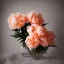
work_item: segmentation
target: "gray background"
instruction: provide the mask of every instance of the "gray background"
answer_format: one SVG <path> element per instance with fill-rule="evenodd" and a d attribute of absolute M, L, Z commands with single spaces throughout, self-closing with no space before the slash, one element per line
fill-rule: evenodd
<path fill-rule="evenodd" d="M 11 37 L 9 36 L 12 34 L 13 34 L 11 30 L 8 25 L 7 20 L 10 14 L 13 13 L 20 12 L 21 13 L 25 13 L 30 11 L 34 11 L 39 12 L 43 15 L 44 19 L 47 23 L 49 23 L 47 26 L 47 27 L 49 30 L 53 30 L 54 31 L 56 35 L 56 40 L 55 38 L 56 44 L 58 47 L 56 48 L 49 48 L 49 49 L 46 55 L 49 56 L 57 56 L 63 58 L 64 56 L 64 1 L 62 0 L 3 0 L 1 1 L 0 2 L 0 54 L 10 54 L 20 52 L 20 48 L 21 46 L 18 41 Z"/>

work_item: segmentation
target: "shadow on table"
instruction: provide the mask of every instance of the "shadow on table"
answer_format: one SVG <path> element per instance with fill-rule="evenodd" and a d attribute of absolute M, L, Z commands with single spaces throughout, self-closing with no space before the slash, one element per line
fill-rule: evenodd
<path fill-rule="evenodd" d="M 46 59 L 51 60 L 57 60 L 55 59 L 60 60 L 64 60 L 64 58 L 55 56 L 56 57 L 49 57 L 51 56 L 47 57 L 49 56 L 44 56 L 43 59 L 44 59 L 48 60 Z"/>
<path fill-rule="evenodd" d="M 21 61 L 22 60 L 23 61 L 27 59 L 30 60 L 31 59 L 32 61 L 32 58 L 30 57 L 24 57 L 20 54 L 13 54 L 11 55 L 6 57 L 2 56 L 0 58 L 0 64 L 4 64 L 6 61 L 7 60 L 13 62 Z M 64 59 L 64 58 L 55 56 L 56 57 L 44 56 L 43 57 L 41 60 L 56 60 L 63 61 Z M 35 60 L 34 58 L 33 60 Z"/>

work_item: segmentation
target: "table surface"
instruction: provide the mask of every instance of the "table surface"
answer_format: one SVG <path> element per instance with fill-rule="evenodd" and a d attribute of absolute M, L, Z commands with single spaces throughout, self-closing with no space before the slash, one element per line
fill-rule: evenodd
<path fill-rule="evenodd" d="M 54 57 L 52 57 L 48 56 L 50 57 L 44 56 L 43 59 L 39 60 L 36 60 L 30 57 L 24 57 L 20 54 L 22 53 L 14 53 L 16 54 L 7 55 L 9 56 L 4 55 L 0 55 L 0 64 L 64 64 L 64 58 Z"/>

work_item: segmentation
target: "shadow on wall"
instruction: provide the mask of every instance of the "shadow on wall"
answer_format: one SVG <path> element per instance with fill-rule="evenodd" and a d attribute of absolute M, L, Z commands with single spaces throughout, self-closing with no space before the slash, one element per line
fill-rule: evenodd
<path fill-rule="evenodd" d="M 58 55 L 56 56 L 64 58 L 64 49 L 63 51 L 64 47 L 64 7 L 63 9 L 64 5 L 64 1 L 62 2 L 58 2 L 59 11 L 58 9 L 57 12 L 59 12 L 56 18 L 58 18 L 54 21 L 57 23 L 53 23 L 56 25 L 54 25 L 55 27 L 56 37 L 56 41 L 57 49 L 55 48 L 57 50 L 54 50 L 54 55 L 52 54 L 54 56 L 55 55 Z M 57 54 L 55 54 L 55 53 L 56 53 Z"/>

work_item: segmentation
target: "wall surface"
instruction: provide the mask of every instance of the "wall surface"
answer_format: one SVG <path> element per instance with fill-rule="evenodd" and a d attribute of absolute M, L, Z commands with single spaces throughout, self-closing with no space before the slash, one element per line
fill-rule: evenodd
<path fill-rule="evenodd" d="M 44 19 L 47 23 L 49 23 L 47 26 L 47 27 L 49 30 L 53 30 L 54 31 L 56 35 L 56 40 L 55 38 L 56 44 L 58 47 L 56 48 L 49 48 L 47 55 L 50 56 L 55 56 L 64 57 L 64 49 L 63 51 L 64 47 L 64 1 L 62 0 L 3 0 L 1 1 L 0 2 L 0 52 L 3 53 L 11 53 L 9 54 L 13 53 L 20 52 L 20 48 L 21 46 L 18 41 L 11 37 L 9 36 L 12 34 L 13 34 L 11 30 L 8 25 L 7 20 L 10 14 L 13 13 L 20 12 L 21 13 L 25 13 L 30 11 L 34 11 L 39 12 L 43 15 Z"/>

